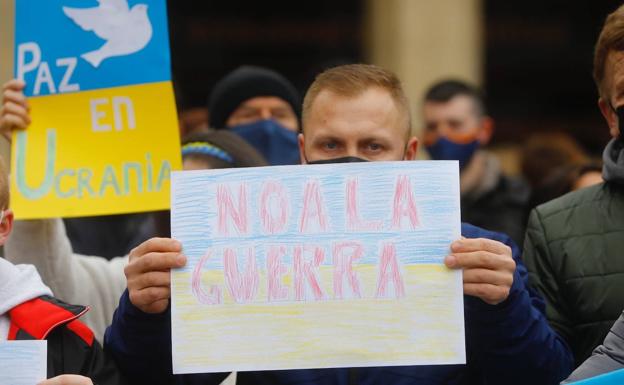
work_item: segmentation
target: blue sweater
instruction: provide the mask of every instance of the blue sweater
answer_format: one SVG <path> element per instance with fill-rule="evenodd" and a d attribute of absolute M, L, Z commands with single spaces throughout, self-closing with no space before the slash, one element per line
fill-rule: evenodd
<path fill-rule="evenodd" d="M 462 224 L 462 235 L 468 238 L 490 238 L 511 246 L 517 267 L 509 297 L 499 305 L 489 305 L 475 297 L 465 296 L 465 323 L 467 358 L 467 365 L 414 366 L 396 367 L 355 368 L 238 372 L 237 384 L 290 384 L 351 385 L 394 384 L 398 385 L 441 384 L 523 384 L 540 385 L 557 384 L 571 373 L 573 366 L 573 358 L 567 345 L 549 326 L 544 315 L 544 301 L 528 287 L 527 271 L 520 258 L 520 251 L 516 244 L 506 235 L 489 231 L 467 224 Z M 171 353 L 171 327 L 169 310 L 161 314 L 145 314 L 132 305 L 126 291 L 121 298 L 112 323 L 105 333 L 105 349 L 113 355 L 121 370 L 131 378 L 135 384 L 173 384 L 196 385 L 218 384 L 230 373 L 183 375 L 172 376 Z"/>

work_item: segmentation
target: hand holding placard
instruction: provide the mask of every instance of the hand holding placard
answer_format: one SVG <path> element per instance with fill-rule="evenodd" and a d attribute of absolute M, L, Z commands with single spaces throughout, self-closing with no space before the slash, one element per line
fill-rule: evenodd
<path fill-rule="evenodd" d="M 4 84 L 2 88 L 2 105 L 0 108 L 0 131 L 10 142 L 13 129 L 14 130 L 26 129 L 31 122 L 29 111 L 30 107 L 23 93 L 25 82 L 14 79 Z"/>

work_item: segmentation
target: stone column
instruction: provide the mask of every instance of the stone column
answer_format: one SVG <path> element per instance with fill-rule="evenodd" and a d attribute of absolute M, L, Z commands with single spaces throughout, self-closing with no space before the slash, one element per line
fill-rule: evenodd
<path fill-rule="evenodd" d="M 434 82 L 447 77 L 455 77 L 480 85 L 483 77 L 484 53 L 484 13 L 482 0 L 367 0 L 365 13 L 364 50 L 367 61 L 394 71 L 401 79 L 412 105 L 413 123 L 413 132 L 418 136 L 422 130 L 421 113 L 421 99 L 427 88 Z"/>

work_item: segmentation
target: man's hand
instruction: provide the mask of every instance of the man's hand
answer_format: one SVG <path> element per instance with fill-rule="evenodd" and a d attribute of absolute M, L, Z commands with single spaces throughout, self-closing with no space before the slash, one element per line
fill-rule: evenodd
<path fill-rule="evenodd" d="M 31 122 L 29 114 L 30 109 L 26 98 L 23 93 L 25 82 L 14 79 L 4 84 L 2 91 L 2 105 L 0 109 L 0 133 L 10 140 L 12 130 L 21 129 L 26 129 Z"/>
<path fill-rule="evenodd" d="M 125 268 L 125 272 L 130 300 L 134 306 L 146 313 L 161 313 L 167 309 L 170 296 L 170 269 L 182 267 L 186 264 L 186 259 L 181 253 L 181 245 L 178 241 L 167 238 L 152 238 L 142 243 L 131 251 L 129 257 L 129 263 Z"/>
<path fill-rule="evenodd" d="M 445 263 L 447 267 L 455 269 L 463 269 L 463 286 L 465 294 L 475 296 L 492 305 L 500 304 L 508 297 L 513 281 L 513 277 L 516 265 L 512 257 L 511 248 L 500 242 L 482 238 L 475 239 L 462 239 L 451 243 L 451 255 L 446 257 Z"/>
<path fill-rule="evenodd" d="M 92 379 L 78 375 L 62 375 L 44 381 L 39 383 L 38 385 L 93 385 Z"/>

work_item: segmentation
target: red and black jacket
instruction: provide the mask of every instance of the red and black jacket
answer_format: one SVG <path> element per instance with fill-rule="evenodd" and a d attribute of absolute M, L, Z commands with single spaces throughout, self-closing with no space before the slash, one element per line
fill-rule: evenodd
<path fill-rule="evenodd" d="M 64 374 L 77 374 L 92 378 L 95 385 L 110 385 L 125 384 L 112 360 L 103 352 L 99 343 L 95 340 L 93 332 L 83 323 L 77 319 L 88 311 L 88 307 L 68 304 L 49 296 L 41 296 L 17 306 L 9 311 L 10 325 L 8 340 L 48 340 L 48 378 Z"/>

